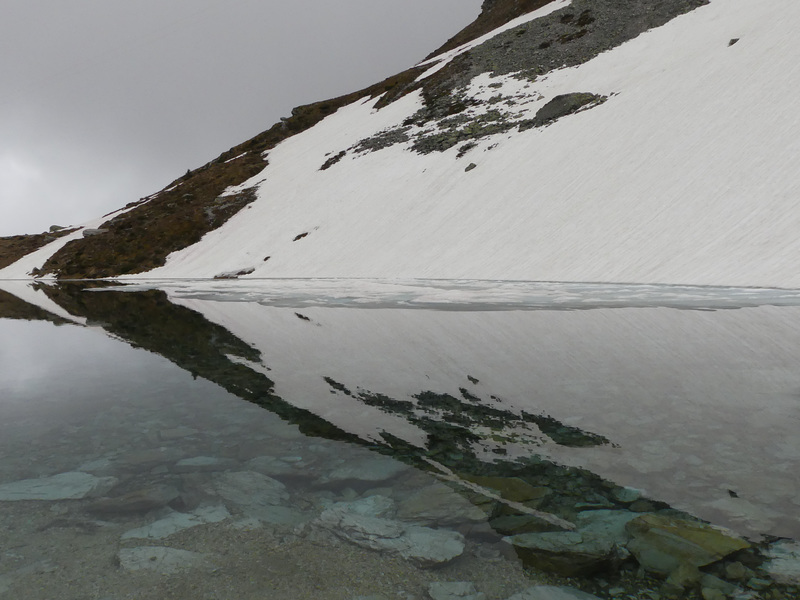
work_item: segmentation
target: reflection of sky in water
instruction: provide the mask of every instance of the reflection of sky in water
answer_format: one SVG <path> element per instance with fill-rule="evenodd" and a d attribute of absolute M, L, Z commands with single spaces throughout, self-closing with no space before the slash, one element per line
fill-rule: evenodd
<path fill-rule="evenodd" d="M 404 419 L 332 390 L 324 376 L 355 390 L 366 390 L 406 401 L 424 390 L 460 396 L 462 386 L 487 404 L 552 416 L 565 424 L 607 437 L 615 445 L 591 448 L 510 444 L 511 455 L 541 453 L 562 462 L 583 466 L 618 483 L 644 489 L 650 496 L 751 535 L 766 532 L 798 536 L 797 472 L 800 465 L 800 372 L 796 369 L 800 348 L 800 296 L 796 291 L 658 286 L 618 286 L 508 282 L 394 282 L 315 280 L 276 282 L 160 282 L 174 300 L 222 326 L 261 353 L 262 363 L 251 365 L 275 381 L 275 392 L 290 403 L 319 415 L 346 430 L 376 440 L 383 429 L 420 446 L 426 436 Z M 72 348 L 105 348 L 79 376 L 102 387 L 110 372 L 123 376 L 156 366 L 148 355 L 125 348 L 91 330 L 35 324 L 38 348 L 31 350 L 18 323 L 4 323 L 9 337 L 23 340 L 16 351 L 2 343 L 2 381 L 24 397 L 24 382 L 42 376 L 55 396 L 60 388 L 69 396 Z M 53 361 L 36 373 L 30 358 L 47 346 Z M 391 310 L 360 310 L 356 308 L 395 307 Z M 433 307 L 457 310 L 418 310 Z"/>
<path fill-rule="evenodd" d="M 49 323 L 0 319 L 0 422 L 7 424 L 12 415 L 22 419 L 30 425 L 37 421 L 50 423 L 69 422 L 70 416 L 108 410 L 117 405 L 164 405 L 164 393 L 169 390 L 168 397 L 177 401 L 212 392 L 216 387 L 203 380 L 193 380 L 190 375 L 157 355 L 131 346 L 107 335 L 99 328 L 69 325 L 55 326 Z M 13 437 L 25 439 L 25 431 L 15 431 Z M 1 441 L 9 444 L 10 429 Z"/>
<path fill-rule="evenodd" d="M 759 531 L 798 535 L 796 471 L 800 464 L 800 379 L 795 364 L 800 352 L 800 311 L 794 291 L 650 286 L 617 286 L 498 284 L 498 289 L 466 283 L 463 310 L 348 310 L 315 306 L 325 285 L 325 297 L 344 298 L 332 282 L 284 282 L 297 288 L 304 321 L 272 295 L 278 291 L 259 289 L 249 283 L 233 295 L 174 290 L 175 301 L 198 311 L 259 349 L 281 396 L 363 436 L 377 438 L 382 429 L 419 444 L 422 438 L 400 418 L 389 416 L 341 394 L 332 395 L 323 375 L 348 386 L 405 399 L 426 389 L 458 397 L 461 385 L 490 405 L 494 395 L 502 406 L 550 415 L 563 422 L 607 437 L 617 446 L 588 449 L 518 445 L 509 451 L 523 455 L 533 450 L 571 464 L 584 466 L 620 483 L 645 489 L 649 495 L 750 534 Z M 431 289 L 427 284 L 416 294 L 376 285 L 370 306 L 430 306 L 430 298 L 439 293 L 437 303 L 453 289 Z M 597 310 L 482 310 L 484 300 L 504 297 L 510 303 L 499 308 L 593 308 Z M 261 295 L 260 303 L 236 301 Z M 469 387 L 467 374 L 481 382 Z M 739 310 L 707 309 L 756 306 Z M 558 299 L 548 305 L 547 293 Z"/>

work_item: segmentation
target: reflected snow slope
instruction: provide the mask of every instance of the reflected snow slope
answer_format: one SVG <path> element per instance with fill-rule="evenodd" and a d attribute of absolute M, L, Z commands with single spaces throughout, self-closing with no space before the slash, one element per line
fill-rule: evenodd
<path fill-rule="evenodd" d="M 269 376 L 278 397 L 364 439 L 381 442 L 387 433 L 416 446 L 424 446 L 431 432 L 419 423 L 420 414 L 446 420 L 454 415 L 440 406 L 424 406 L 420 395 L 429 392 L 459 399 L 459 412 L 472 403 L 501 410 L 505 424 L 470 422 L 470 427 L 482 436 L 470 446 L 483 457 L 543 455 L 565 464 L 582 466 L 618 483 L 644 489 L 651 496 L 747 534 L 798 535 L 795 470 L 800 467 L 800 439 L 794 434 L 800 422 L 800 380 L 794 360 L 800 352 L 800 297 L 796 290 L 733 288 L 497 282 L 284 280 L 267 282 L 161 282 L 173 302 L 197 312 L 256 350 L 259 357 L 235 360 Z M 538 424 L 521 417 L 526 414 L 547 415 L 562 424 L 612 442 L 585 446 L 554 443 Z M 375 394 L 401 404 L 374 402 Z"/>
<path fill-rule="evenodd" d="M 50 324 L 13 323 L 21 338 L 52 348 L 48 379 L 41 380 L 27 355 L 8 345 L 0 380 L 10 395 L 2 410 L 24 427 L 9 432 L 0 467 L 0 501 L 18 518 L 39 524 L 51 513 L 36 502 L 76 502 L 60 507 L 70 528 L 82 513 L 136 512 L 136 519 L 115 516 L 100 536 L 117 551 L 124 570 L 153 548 L 132 546 L 139 537 L 168 540 L 159 553 L 183 552 L 178 540 L 192 540 L 186 548 L 218 548 L 239 527 L 236 515 L 248 515 L 267 529 L 253 540 L 290 525 L 292 544 L 331 544 L 329 535 L 382 556 L 401 556 L 415 586 L 429 579 L 425 567 L 452 562 L 451 577 L 462 578 L 467 567 L 493 571 L 498 583 L 520 566 L 515 562 L 494 563 L 483 558 L 516 555 L 534 573 L 605 597 L 609 579 L 638 599 L 652 596 L 660 577 L 706 566 L 726 586 L 741 586 L 740 570 L 787 598 L 796 591 L 797 545 L 768 536 L 800 537 L 796 474 L 800 465 L 800 378 L 794 361 L 800 350 L 800 307 L 794 290 L 731 289 L 506 282 L 344 281 L 231 282 L 228 294 L 215 282 L 160 282 L 163 289 L 44 286 L 16 301 L 8 293 L 0 299 L 0 317 L 65 322 L 44 312 L 49 304 L 87 326 L 66 337 Z M 101 332 L 115 339 L 96 369 L 71 370 L 80 352 L 63 351 L 65 340 L 96 338 Z M 55 405 L 70 427 L 26 450 L 19 446 L 47 408 Z M 113 349 L 119 340 L 165 357 L 184 371 L 173 383 L 162 382 L 158 357 Z M 124 373 L 141 364 L 142 385 L 117 378 L 114 355 L 122 357 Z M 662 548 L 660 531 L 708 548 L 686 552 L 685 543 Z M 266 410 L 216 399 L 220 387 Z M 141 472 L 130 473 L 130 457 L 144 461 Z M 188 528 L 212 537 L 179 537 Z M 425 547 L 407 545 L 424 533 Z M 507 600 L 512 591 L 487 596 Z M 144 389 L 148 406 L 137 406 Z M 461 303 L 444 302 L 454 293 Z"/>

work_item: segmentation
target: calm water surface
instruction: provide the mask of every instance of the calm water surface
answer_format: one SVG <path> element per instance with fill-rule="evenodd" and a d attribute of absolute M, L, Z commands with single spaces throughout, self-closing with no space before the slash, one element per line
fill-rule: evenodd
<path fill-rule="evenodd" d="M 800 551 L 790 540 L 800 537 L 800 369 L 800 305 L 793 291 L 680 288 L 498 284 L 360 286 L 359 293 L 334 282 L 304 282 L 267 287 L 244 283 L 234 292 L 183 283 L 160 286 L 168 290 L 104 291 L 5 284 L 0 302 L 0 598 L 476 598 L 497 599 L 578 598 L 577 588 L 601 598 L 699 598 L 710 589 L 737 598 L 797 598 Z M 707 561 L 686 550 L 692 526 L 721 537 Z M 682 542 L 664 549 L 650 534 L 668 530 Z M 674 572 L 680 564 L 699 573 L 676 586 Z M 657 551 L 672 557 L 663 564 L 647 558 Z"/>

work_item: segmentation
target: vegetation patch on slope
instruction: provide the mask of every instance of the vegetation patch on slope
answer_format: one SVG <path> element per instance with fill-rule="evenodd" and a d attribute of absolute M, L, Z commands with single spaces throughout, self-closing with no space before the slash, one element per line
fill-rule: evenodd
<path fill-rule="evenodd" d="M 417 68 L 398 74 L 368 88 L 340 97 L 294 108 L 290 117 L 283 119 L 268 130 L 229 150 L 202 167 L 189 171 L 157 194 L 128 204 L 129 210 L 102 224 L 102 233 L 71 241 L 46 262 L 39 274 L 53 274 L 62 279 L 92 279 L 139 273 L 164 265 L 169 254 L 198 242 L 206 233 L 219 227 L 240 210 L 255 199 L 255 189 L 247 189 L 231 195 L 222 195 L 228 188 L 240 185 L 260 172 L 268 165 L 267 152 L 285 139 L 308 129 L 340 108 L 365 97 L 375 97 L 401 85 L 406 85 L 418 77 L 423 69 Z M 28 252 L 13 254 L 15 260 Z"/>
<path fill-rule="evenodd" d="M 5 237 L 0 237 L 0 269 L 1 269 L 15 262 L 24 256 L 67 234 L 74 232 L 76 229 L 57 229 L 59 230 L 37 234 L 21 235 Z"/>

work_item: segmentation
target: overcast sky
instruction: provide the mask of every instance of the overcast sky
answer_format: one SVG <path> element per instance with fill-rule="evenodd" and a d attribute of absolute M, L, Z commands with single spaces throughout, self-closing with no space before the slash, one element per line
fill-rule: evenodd
<path fill-rule="evenodd" d="M 296 106 L 354 91 L 412 66 L 479 15 L 481 0 L 82 0 L 3 0 L 0 24 L 0 236 L 44 231 L 51 225 L 79 224 L 160 189 L 172 180 L 264 130 Z"/>

